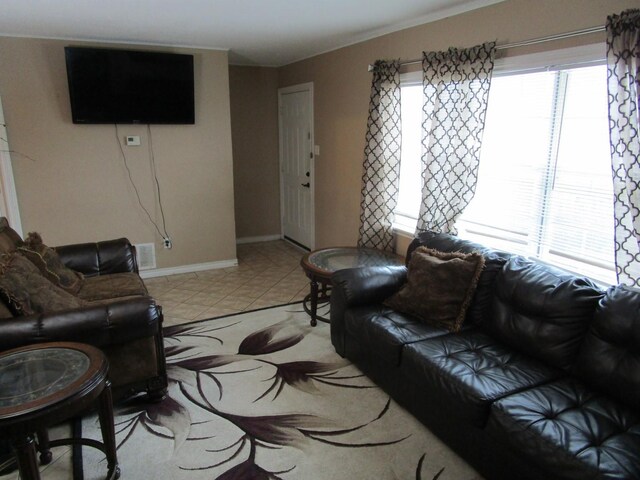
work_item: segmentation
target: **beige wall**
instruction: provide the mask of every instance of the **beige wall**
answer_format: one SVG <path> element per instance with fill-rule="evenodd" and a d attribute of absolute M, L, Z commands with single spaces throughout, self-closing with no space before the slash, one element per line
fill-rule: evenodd
<path fill-rule="evenodd" d="M 423 50 L 443 50 L 451 46 L 466 47 L 493 40 L 501 44 L 524 40 L 596 26 L 604 25 L 607 15 L 638 6 L 638 0 L 507 0 L 507 1 L 461 15 L 391 34 L 279 68 L 279 87 L 314 81 L 315 113 L 315 141 L 321 148 L 321 155 L 316 163 L 316 244 L 318 248 L 334 245 L 354 245 L 357 240 L 359 221 L 359 208 L 363 155 L 371 76 L 366 67 L 377 59 L 418 59 Z M 530 47 L 502 51 L 502 55 L 516 55 L 544 49 L 551 49 L 604 41 L 604 33 Z"/>
<path fill-rule="evenodd" d="M 0 88 L 11 149 L 17 151 L 11 155 L 24 232 L 38 230 L 49 245 L 90 241 L 125 236 L 135 243 L 155 242 L 159 268 L 235 259 L 235 239 L 233 183 L 227 53 L 222 51 L 175 49 L 161 49 L 194 55 L 196 113 L 196 125 L 180 126 L 152 126 L 153 146 L 168 230 L 173 242 L 173 250 L 163 250 L 161 239 L 139 206 L 122 160 L 113 125 L 74 125 L 71 121 L 63 47 L 77 42 L 8 38 L 0 38 Z M 144 204 L 159 225 L 160 219 L 151 171 L 146 127 L 120 125 L 118 129 L 120 141 L 126 135 L 141 135 L 141 147 L 124 147 L 132 174 Z"/>
<path fill-rule="evenodd" d="M 278 81 L 277 69 L 272 68 L 229 66 L 231 119 L 233 143 L 233 160 L 236 235 L 239 239 L 246 238 L 279 235 L 281 230 L 280 217 L 278 131 L 278 99 L 277 95 Z"/>

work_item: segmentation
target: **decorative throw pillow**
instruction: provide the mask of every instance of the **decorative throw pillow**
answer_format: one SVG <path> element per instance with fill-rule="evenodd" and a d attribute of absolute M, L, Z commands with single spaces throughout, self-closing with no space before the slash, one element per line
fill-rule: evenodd
<path fill-rule="evenodd" d="M 8 253 L 13 251 L 24 243 L 20 237 L 17 232 L 10 227 L 8 221 L 5 217 L 0 217 L 0 253 Z"/>
<path fill-rule="evenodd" d="M 49 280 L 61 288 L 75 295 L 80 291 L 84 281 L 84 277 L 82 273 L 70 269 L 63 264 L 55 250 L 45 245 L 42 240 L 41 235 L 35 232 L 30 232 L 27 237 L 23 246 L 17 248 L 17 250 L 30 260 L 40 271 Z"/>
<path fill-rule="evenodd" d="M 4 301 L 0 301 L 0 320 L 5 319 L 12 318 L 13 314 L 6 304 L 5 306 Z"/>
<path fill-rule="evenodd" d="M 466 311 L 471 301 L 484 265 L 484 257 L 478 253 L 463 254 L 458 252 L 442 252 L 424 247 L 419 247 L 413 253 L 409 263 L 407 281 L 399 291 L 384 301 L 384 304 L 396 310 L 416 316 L 426 323 L 446 328 L 453 332 L 459 331 L 465 318 Z"/>
<path fill-rule="evenodd" d="M 55 285 L 43 276 L 35 265 L 26 258 L 17 252 L 13 252 L 0 256 L 0 292 L 5 303 L 15 315 L 25 315 L 76 308 L 87 305 L 87 303 Z"/>

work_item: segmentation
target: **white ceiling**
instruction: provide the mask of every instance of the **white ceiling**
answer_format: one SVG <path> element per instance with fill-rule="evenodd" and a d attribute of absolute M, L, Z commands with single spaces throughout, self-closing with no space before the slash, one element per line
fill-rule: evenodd
<path fill-rule="evenodd" d="M 229 50 L 230 63 L 244 65 L 279 66 L 398 30 L 440 19 L 499 2 L 504 0 L 177 0 L 0 0 L 0 35 L 66 39 L 167 46 L 179 46 Z"/>

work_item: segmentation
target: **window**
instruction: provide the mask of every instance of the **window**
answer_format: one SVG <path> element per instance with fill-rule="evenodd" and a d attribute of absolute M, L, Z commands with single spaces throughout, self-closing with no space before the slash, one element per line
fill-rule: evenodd
<path fill-rule="evenodd" d="M 491 247 L 532 257 L 593 278 L 606 283 L 615 283 L 614 259 L 613 192 L 609 151 L 606 72 L 605 64 L 595 65 L 556 67 L 527 73 L 495 71 L 491 87 L 475 197 L 457 223 L 460 236 Z M 398 223 L 408 225 L 417 218 L 421 195 L 420 160 L 421 151 L 420 134 L 422 94 L 420 85 L 408 76 L 403 83 L 402 96 L 403 148 L 400 194 L 397 212 Z"/>

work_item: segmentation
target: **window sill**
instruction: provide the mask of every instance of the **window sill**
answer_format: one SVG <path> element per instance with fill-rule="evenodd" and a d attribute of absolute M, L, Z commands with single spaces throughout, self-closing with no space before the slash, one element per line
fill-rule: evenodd
<path fill-rule="evenodd" d="M 415 237 L 415 233 L 411 230 L 405 226 L 393 224 L 393 231 L 395 235 L 407 238 L 412 239 Z"/>
<path fill-rule="evenodd" d="M 416 227 L 417 223 L 417 219 L 400 213 L 395 213 L 395 218 L 392 226 L 394 233 L 400 236 L 413 239 L 415 236 Z"/>

